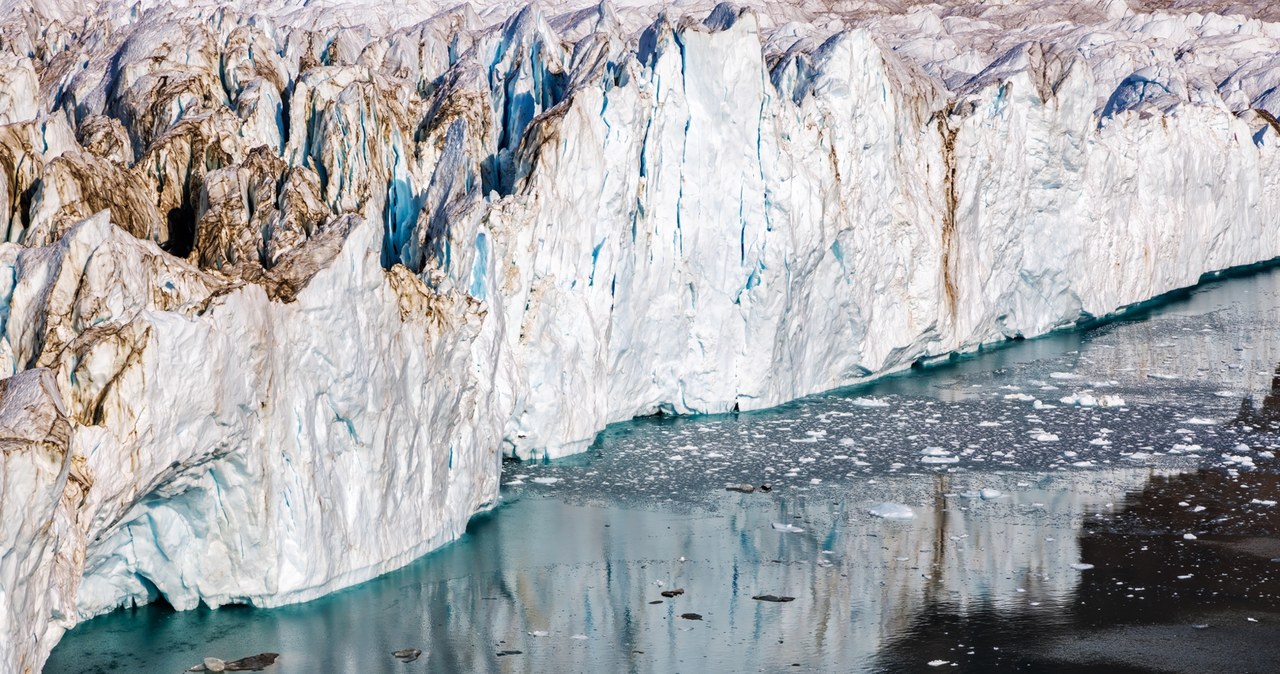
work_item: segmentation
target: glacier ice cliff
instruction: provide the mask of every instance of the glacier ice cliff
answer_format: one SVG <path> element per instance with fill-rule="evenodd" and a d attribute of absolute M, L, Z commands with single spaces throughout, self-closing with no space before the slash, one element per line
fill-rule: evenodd
<path fill-rule="evenodd" d="M 0 389 L 0 672 L 36 672 L 65 628 L 115 607 L 163 598 L 176 607 L 298 602 L 376 576 L 458 536 L 471 514 L 497 499 L 500 456 L 556 457 L 584 449 L 603 425 L 639 415 L 759 409 L 1006 338 L 1035 336 L 1194 283 L 1205 272 L 1279 257 L 1280 11 L 1267 4 L 1186 0 L 904 4 L 684 3 L 678 10 L 640 3 L 444 6 L 432 0 L 370 8 L 343 2 L 107 3 L 94 7 L 54 0 L 0 4 Z"/>

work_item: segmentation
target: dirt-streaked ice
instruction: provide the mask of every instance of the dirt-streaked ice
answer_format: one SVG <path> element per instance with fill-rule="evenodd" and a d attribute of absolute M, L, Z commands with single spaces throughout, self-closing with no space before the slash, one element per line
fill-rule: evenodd
<path fill-rule="evenodd" d="M 4 440 L 0 537 L 0 672 L 38 670 L 64 628 L 119 605 L 164 597 L 177 608 L 240 602 L 271 605 L 308 599 L 390 570 L 459 535 L 471 514 L 497 499 L 500 454 L 552 458 L 585 449 L 603 425 L 638 415 L 759 409 L 1007 338 L 1035 336 L 1196 282 L 1202 273 L 1280 256 L 1276 78 L 1280 28 L 1271 3 L 1233 5 L 1253 16 L 1221 16 L 1180 0 L 1171 12 L 1139 13 L 1121 0 L 987 5 L 953 2 L 887 11 L 872 4 L 840 14 L 823 3 L 681 4 L 480 3 L 451 10 L 433 0 L 365 7 L 337 2 L 47 3 L 4 2 L 0 38 L 0 363 Z"/>

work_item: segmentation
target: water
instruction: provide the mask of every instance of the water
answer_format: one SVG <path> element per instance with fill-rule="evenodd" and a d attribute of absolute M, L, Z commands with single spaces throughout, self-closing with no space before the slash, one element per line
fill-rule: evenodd
<path fill-rule="evenodd" d="M 1280 270 L 1206 285 L 1142 318 L 1025 342 L 835 395 L 819 396 L 763 413 L 684 419 L 656 418 L 615 425 L 585 455 L 561 462 L 508 464 L 501 507 L 475 518 L 462 539 L 397 572 L 315 602 L 269 610 L 236 607 L 176 613 L 160 605 L 120 611 L 85 623 L 68 634 L 54 652 L 46 672 L 178 672 L 210 655 L 230 660 L 266 651 L 281 653 L 276 672 L 558 672 L 1275 671 L 1280 651 L 1280 466 L 1273 454 L 1280 450 Z M 911 520 L 881 519 L 868 512 L 884 502 L 910 508 Z M 403 665 L 389 654 L 404 647 L 424 649 L 418 661 Z M 725 491 L 735 483 L 771 486 L 769 493 Z M 765 594 L 795 597 L 784 604 L 752 599 Z"/>

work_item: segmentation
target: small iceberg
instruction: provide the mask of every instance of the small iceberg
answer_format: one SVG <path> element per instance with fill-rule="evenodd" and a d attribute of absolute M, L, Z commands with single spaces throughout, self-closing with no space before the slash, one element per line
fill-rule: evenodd
<path fill-rule="evenodd" d="M 904 504 L 884 502 L 868 509 L 870 515 L 884 519 L 903 520 L 913 519 L 915 515 L 914 511 L 908 506 Z"/>

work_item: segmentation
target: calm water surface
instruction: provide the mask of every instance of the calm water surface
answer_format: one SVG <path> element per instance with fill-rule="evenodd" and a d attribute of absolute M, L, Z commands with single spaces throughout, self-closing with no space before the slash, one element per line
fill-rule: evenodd
<path fill-rule="evenodd" d="M 611 426 L 587 454 L 561 462 L 507 464 L 502 506 L 473 520 L 464 538 L 395 573 L 311 603 L 268 610 L 239 607 L 176 613 L 160 605 L 120 611 L 85 623 L 68 634 L 52 655 L 47 673 L 178 672 L 207 656 L 234 659 L 268 650 L 282 654 L 274 672 L 874 672 L 965 671 L 1272 672 L 1280 670 L 1280 469 L 1273 452 L 1280 451 L 1280 270 L 1205 285 L 1141 318 L 1018 344 L 844 393 L 814 397 L 769 412 L 702 418 L 642 420 Z M 883 519 L 869 512 L 885 502 L 910 508 L 911 519 Z M 425 651 L 415 663 L 399 663 L 390 653 L 406 647 Z M 772 487 L 746 495 L 724 489 L 739 482 Z M 753 600 L 766 594 L 795 597 L 785 604 Z"/>

